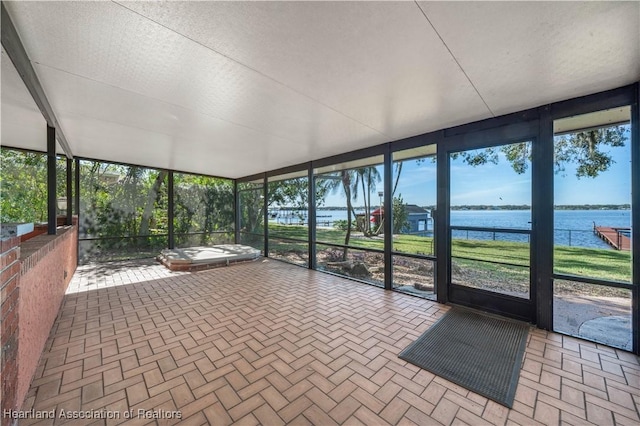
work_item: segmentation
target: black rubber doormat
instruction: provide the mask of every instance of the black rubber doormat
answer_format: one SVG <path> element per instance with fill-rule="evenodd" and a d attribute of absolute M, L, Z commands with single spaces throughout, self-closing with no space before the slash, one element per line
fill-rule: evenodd
<path fill-rule="evenodd" d="M 454 307 L 415 341 L 400 353 L 400 358 L 512 409 L 512 407 L 525 348 L 529 328 L 527 324 L 477 312 L 462 308 Z"/>

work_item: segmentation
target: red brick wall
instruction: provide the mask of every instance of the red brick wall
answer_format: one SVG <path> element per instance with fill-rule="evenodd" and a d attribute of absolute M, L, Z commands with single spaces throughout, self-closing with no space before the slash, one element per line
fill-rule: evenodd
<path fill-rule="evenodd" d="M 58 227 L 57 236 L 40 235 L 22 244 L 23 255 L 21 265 L 19 309 L 20 321 L 18 357 L 18 375 L 17 400 L 19 404 L 23 402 L 38 364 L 39 359 L 63 299 L 67 287 L 76 268 L 77 260 L 76 244 L 77 238 L 77 226 L 64 229 Z M 25 255 L 28 248 L 30 252 Z"/>
<path fill-rule="evenodd" d="M 20 236 L 20 241 L 23 242 L 28 240 L 38 235 L 45 234 L 48 232 L 48 224 L 34 224 L 34 230 L 31 232 Z M 66 221 L 66 216 L 58 216 L 56 221 L 58 227 L 65 225 Z M 73 216 L 72 220 L 72 224 L 77 225 L 78 216 Z"/>
<path fill-rule="evenodd" d="M 1 315 L 0 320 L 0 334 L 1 346 L 0 373 L 1 381 L 0 392 L 1 410 L 16 410 L 21 402 L 17 400 L 18 372 L 19 297 L 20 249 L 18 236 L 4 240 L 0 244 L 0 294 Z"/>

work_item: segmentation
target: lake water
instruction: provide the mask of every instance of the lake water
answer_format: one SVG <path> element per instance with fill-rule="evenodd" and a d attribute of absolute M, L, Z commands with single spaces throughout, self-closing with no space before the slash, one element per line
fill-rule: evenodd
<path fill-rule="evenodd" d="M 555 210 L 554 215 L 554 243 L 558 245 L 600 248 L 610 247 L 593 233 L 594 224 L 600 226 L 630 228 L 631 210 Z M 451 211 L 451 226 L 465 226 L 525 229 L 531 229 L 531 212 L 527 210 L 502 210 L 488 211 L 469 210 L 467 211 Z M 527 241 L 527 235 L 504 234 L 498 234 L 496 239 L 512 241 Z M 476 233 L 471 232 L 470 238 L 479 239 L 493 239 L 493 234 L 488 232 Z M 467 231 L 453 231 L 453 237 L 466 238 Z"/>
<path fill-rule="evenodd" d="M 594 225 L 626 228 L 630 227 L 631 210 L 556 210 L 554 214 L 554 241 L 556 245 L 560 245 L 602 248 L 608 248 L 607 244 L 594 235 L 593 230 Z M 527 210 L 453 210 L 451 214 L 451 225 L 491 228 L 502 228 L 531 229 L 531 212 Z M 484 239 L 492 239 L 512 241 L 527 241 L 529 235 L 453 230 L 453 238 Z M 347 210 L 318 210 L 317 217 L 318 226 L 331 226 L 337 220 L 347 220 Z M 288 212 L 281 211 L 279 216 L 270 220 L 280 223 L 299 223 L 301 219 L 306 223 L 307 211 Z M 429 222 L 429 229 L 433 231 L 433 221 Z M 365 213 L 359 210 L 355 213 Z"/>

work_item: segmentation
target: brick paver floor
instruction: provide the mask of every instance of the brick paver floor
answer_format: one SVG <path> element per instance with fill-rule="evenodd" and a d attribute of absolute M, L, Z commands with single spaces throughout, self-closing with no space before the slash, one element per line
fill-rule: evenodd
<path fill-rule="evenodd" d="M 195 273 L 173 273 L 150 262 L 128 262 L 82 267 L 77 271 L 53 328 L 23 409 L 47 410 L 119 416 L 119 420 L 75 420 L 74 424 L 261 424 L 268 425 L 293 424 L 389 424 L 574 424 L 640 424 L 640 367 L 638 358 L 626 352 L 531 328 L 513 410 L 508 409 L 397 358 L 398 353 L 446 312 L 448 307 L 427 300 L 388 291 L 276 261 L 263 259 L 255 262 Z M 170 416 L 179 411 L 182 419 L 154 420 L 144 416 Z"/>

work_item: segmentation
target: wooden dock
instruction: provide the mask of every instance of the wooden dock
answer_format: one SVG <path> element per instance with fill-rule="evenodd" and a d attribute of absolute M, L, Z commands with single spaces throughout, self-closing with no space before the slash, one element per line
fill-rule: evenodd
<path fill-rule="evenodd" d="M 601 226 L 594 226 L 594 233 L 600 238 L 612 247 L 617 250 L 630 251 L 631 243 L 631 239 L 627 236 L 618 231 L 627 231 L 631 228 L 616 228 Z"/>

